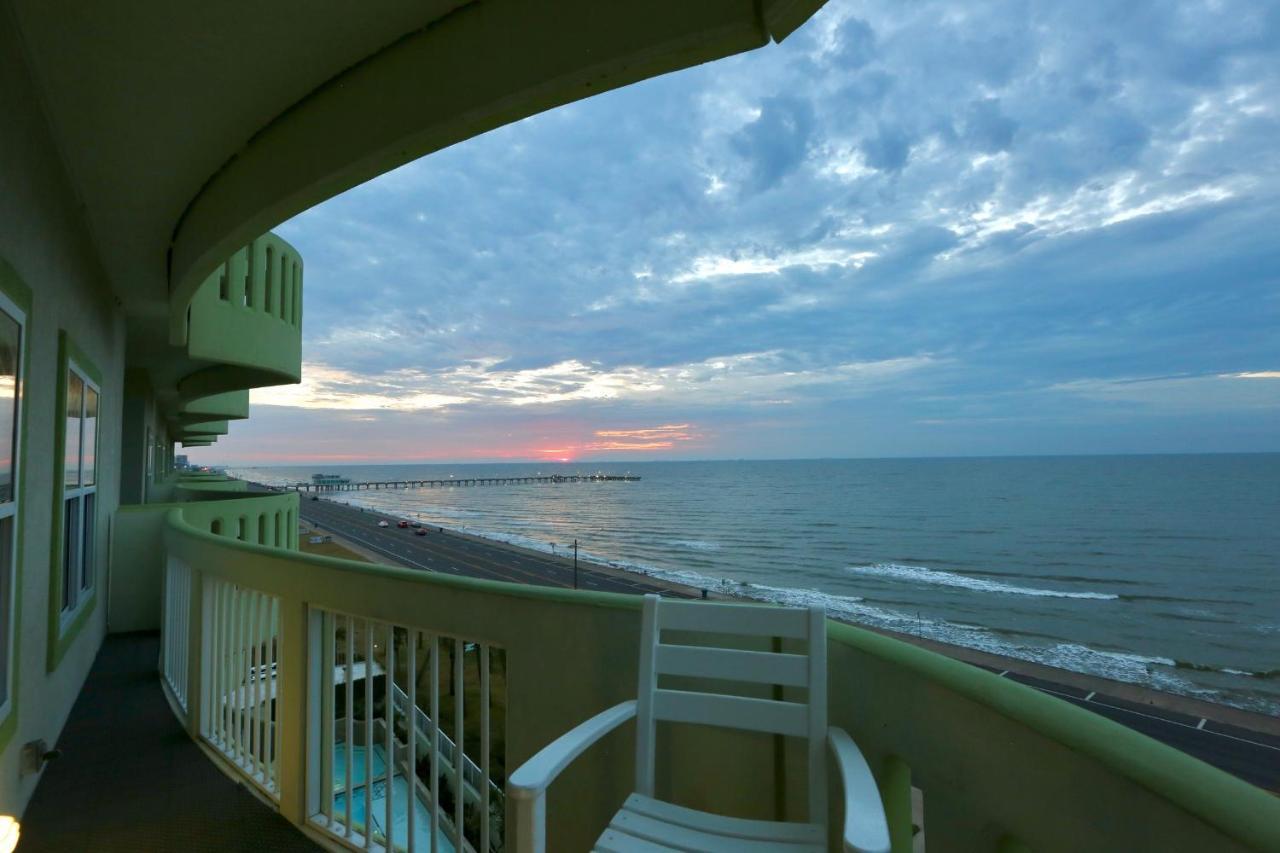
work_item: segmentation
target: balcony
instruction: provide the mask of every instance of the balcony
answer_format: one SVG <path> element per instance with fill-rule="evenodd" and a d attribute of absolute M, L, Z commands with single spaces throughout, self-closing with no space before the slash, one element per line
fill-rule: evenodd
<path fill-rule="evenodd" d="M 250 388 L 298 382 L 300 378 L 303 264 L 295 248 L 274 234 L 264 234 L 230 256 L 196 291 L 187 314 L 186 355 L 195 362 L 212 364 L 185 376 L 177 386 L 184 400 L 227 394 L 222 400 L 229 402 L 231 394 Z"/>
<path fill-rule="evenodd" d="M 232 391 L 189 400 L 180 405 L 173 419 L 176 424 L 186 424 L 210 421 L 238 420 L 247 418 L 249 414 L 249 390 L 245 390 Z"/>
<path fill-rule="evenodd" d="M 164 590 L 135 601 L 136 623 L 161 626 L 159 675 L 175 719 L 216 765 L 317 841 L 359 848 L 429 850 L 433 834 L 442 850 L 500 850 L 516 804 L 503 798 L 504 774 L 572 725 L 635 694 L 639 597 L 519 586 L 296 553 L 297 494 L 242 495 L 227 480 L 207 475 L 182 486 L 180 502 L 121 509 L 117 552 L 157 554 L 152 576 L 124 580 L 126 590 Z M 878 777 L 896 851 L 909 851 L 927 836 L 929 849 L 958 850 L 1280 850 L 1280 803 L 1264 792 L 1155 741 L 1050 697 L 970 666 L 843 624 L 829 623 L 830 721 L 853 734 Z M 745 733 L 672 726 L 659 736 L 659 794 L 678 803 L 737 816 L 801 819 L 806 798 L 799 746 Z M 575 763 L 549 793 L 549 850 L 586 850 L 632 785 L 631 730 L 625 726 Z M 112 597 L 113 625 L 125 602 Z"/>

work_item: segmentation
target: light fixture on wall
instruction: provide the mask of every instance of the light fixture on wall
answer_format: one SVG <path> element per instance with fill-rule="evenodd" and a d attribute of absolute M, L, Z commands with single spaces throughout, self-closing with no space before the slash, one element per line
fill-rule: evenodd
<path fill-rule="evenodd" d="M 12 853 L 17 846 L 20 834 L 20 824 L 16 817 L 8 815 L 0 815 L 0 853 Z"/>

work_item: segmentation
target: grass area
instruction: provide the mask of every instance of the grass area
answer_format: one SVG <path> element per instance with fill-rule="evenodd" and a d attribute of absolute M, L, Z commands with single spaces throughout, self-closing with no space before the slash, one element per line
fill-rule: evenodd
<path fill-rule="evenodd" d="M 319 544 L 312 544 L 308 541 L 309 533 L 299 533 L 299 549 L 304 553 L 353 560 L 361 562 L 373 562 L 366 557 L 346 547 L 334 542 L 323 542 Z"/>

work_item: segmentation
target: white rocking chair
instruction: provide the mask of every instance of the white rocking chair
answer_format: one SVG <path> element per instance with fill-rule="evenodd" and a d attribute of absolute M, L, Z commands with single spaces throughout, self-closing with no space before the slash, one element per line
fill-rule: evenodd
<path fill-rule="evenodd" d="M 594 850 L 626 853 L 633 851 L 827 851 L 826 746 L 834 753 L 845 793 L 843 847 L 845 851 L 889 851 L 889 834 L 878 789 L 863 756 L 848 734 L 839 728 L 827 728 L 825 612 L 819 606 L 808 610 L 662 600 L 656 595 L 646 595 L 643 608 L 638 697 L 604 711 L 546 745 L 508 778 L 508 798 L 521 808 L 510 836 L 516 853 L 545 853 L 545 792 L 560 772 L 597 740 L 633 716 L 637 719 L 635 788 L 595 844 Z M 752 730 L 808 739 L 808 823 L 745 820 L 696 811 L 654 799 L 655 723 L 660 720 Z M 808 704 L 659 688 L 658 675 L 691 676 L 807 689 Z M 807 640 L 807 654 L 788 654 L 662 643 L 662 630 Z"/>

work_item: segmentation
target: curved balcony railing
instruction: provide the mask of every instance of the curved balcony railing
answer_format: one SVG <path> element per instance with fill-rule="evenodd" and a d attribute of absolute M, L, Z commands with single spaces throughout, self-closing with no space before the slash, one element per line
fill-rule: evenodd
<path fill-rule="evenodd" d="M 245 419 L 249 414 L 249 389 L 242 389 L 188 400 L 179 404 L 171 419 L 177 425 L 184 426 L 188 424 L 210 421 L 221 421 Z"/>
<path fill-rule="evenodd" d="M 272 233 L 257 238 L 226 260 L 199 288 L 190 302 L 186 343 L 188 356 L 195 362 L 210 364 L 183 378 L 177 387 L 182 397 L 189 400 L 253 388 L 298 382 L 301 375 L 301 340 L 303 264 L 300 255 L 290 244 Z"/>
<path fill-rule="evenodd" d="M 363 847 L 387 844 L 378 827 L 395 826 L 389 800 L 374 800 L 363 779 L 404 784 L 400 767 L 419 767 L 426 745 L 390 718 L 374 718 L 379 689 L 388 692 L 382 713 L 404 705 L 393 693 L 406 655 L 430 655 L 439 673 L 442 649 L 504 658 L 505 766 L 515 767 L 560 733 L 635 693 L 640 598 L 513 585 L 307 555 L 260 544 L 234 520 L 293 495 L 275 495 L 179 505 L 167 510 L 163 536 L 172 595 L 166 599 L 166 644 L 182 662 L 178 686 L 166 678 L 174 705 L 192 733 L 221 755 L 226 766 L 277 798 L 282 813 L 301 828 Z M 1280 801 L 1199 761 L 1095 715 L 972 667 L 854 627 L 833 623 L 829 627 L 830 722 L 851 731 L 877 775 L 889 815 L 895 852 L 912 849 L 912 787 L 922 792 L 929 841 L 954 850 L 1280 850 Z M 727 814 L 801 819 L 805 792 L 788 788 L 803 757 L 764 738 L 736 732 L 673 726 L 659 741 L 666 797 Z M 550 850 L 587 849 L 631 787 L 631 733 L 624 728 L 570 768 L 549 794 Z M 464 798 L 448 807 L 414 779 L 412 803 L 437 803 L 419 817 L 447 836 L 481 806 Z M 494 814 L 483 839 L 467 834 L 466 848 L 500 850 L 502 815 Z M 490 770 L 489 741 L 468 739 L 463 762 Z M 334 788 L 332 772 L 367 761 L 369 772 Z M 420 836 L 393 837 L 397 848 L 423 849 Z"/>

